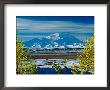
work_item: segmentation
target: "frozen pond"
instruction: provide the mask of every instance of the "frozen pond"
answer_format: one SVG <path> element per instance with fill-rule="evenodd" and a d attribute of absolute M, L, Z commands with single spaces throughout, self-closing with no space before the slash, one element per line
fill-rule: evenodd
<path fill-rule="evenodd" d="M 62 67 L 60 68 L 64 68 L 65 65 L 67 68 L 71 68 L 72 65 L 75 64 L 79 65 L 78 60 L 71 59 L 67 60 L 63 59 L 47 59 L 49 60 L 43 59 L 36 59 L 31 61 L 34 61 L 32 62 L 38 66 L 36 67 L 45 68 L 52 68 L 52 65 L 53 63 L 58 65 Z"/>

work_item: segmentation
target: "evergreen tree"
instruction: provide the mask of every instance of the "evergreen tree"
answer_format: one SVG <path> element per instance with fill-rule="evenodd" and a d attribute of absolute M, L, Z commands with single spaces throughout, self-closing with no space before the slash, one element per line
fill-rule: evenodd
<path fill-rule="evenodd" d="M 80 56 L 78 53 L 78 58 L 80 65 L 81 69 L 85 71 L 89 71 L 93 73 L 94 73 L 94 37 L 93 35 L 90 39 L 90 42 L 87 42 L 86 48 L 84 48 L 84 50 L 82 54 Z"/>
<path fill-rule="evenodd" d="M 89 72 L 94 73 L 94 37 L 93 35 L 90 39 L 90 42 L 86 42 L 86 46 L 83 51 L 82 54 L 77 54 L 77 58 L 79 62 L 79 66 L 73 64 L 72 67 L 72 72 L 76 74 L 82 74 L 86 72 Z"/>
<path fill-rule="evenodd" d="M 31 62 L 33 61 L 29 61 L 27 57 L 28 53 L 29 52 L 27 52 L 23 49 L 23 45 L 22 41 L 18 39 L 18 36 L 16 39 L 16 73 L 19 74 L 29 74 L 36 73 L 37 69 L 36 71 L 36 65 Z"/>

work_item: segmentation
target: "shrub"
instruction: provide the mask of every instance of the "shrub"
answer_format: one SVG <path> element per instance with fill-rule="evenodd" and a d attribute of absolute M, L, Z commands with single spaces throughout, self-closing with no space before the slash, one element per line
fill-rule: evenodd
<path fill-rule="evenodd" d="M 77 55 L 81 69 L 85 71 L 86 73 L 86 71 L 90 71 L 90 72 L 94 73 L 94 36 L 92 36 L 90 40 L 90 42 L 87 42 L 86 47 L 85 49 L 84 47 L 84 50 L 82 54 L 79 54 Z"/>
<path fill-rule="evenodd" d="M 35 74 L 36 72 L 36 64 L 35 66 L 32 62 L 26 61 L 18 65 L 17 72 L 18 70 L 20 74 Z"/>
<path fill-rule="evenodd" d="M 52 66 L 52 70 L 53 68 L 59 75 L 61 72 L 61 67 L 56 64 L 53 64 Z"/>
<path fill-rule="evenodd" d="M 72 73 L 75 74 L 81 74 L 82 73 L 80 67 L 78 65 L 74 64 L 72 66 Z"/>
<path fill-rule="evenodd" d="M 32 63 L 32 62 L 28 60 L 27 55 L 28 57 L 28 51 L 27 53 L 24 49 L 23 51 L 23 45 L 22 41 L 18 39 L 18 36 L 16 39 L 16 67 L 17 65 L 16 69 L 16 73 L 19 74 L 29 74 L 33 73 L 31 74 L 36 73 L 36 65 Z"/>

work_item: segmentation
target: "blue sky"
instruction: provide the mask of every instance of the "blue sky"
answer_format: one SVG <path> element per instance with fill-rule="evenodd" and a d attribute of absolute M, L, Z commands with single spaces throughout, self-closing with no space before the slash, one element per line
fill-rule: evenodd
<path fill-rule="evenodd" d="M 16 18 L 26 19 L 36 21 L 68 21 L 79 22 L 77 23 L 81 22 L 79 23 L 93 24 L 94 22 L 94 16 L 17 16 Z"/>
<path fill-rule="evenodd" d="M 33 37 L 34 38 L 36 33 L 50 33 L 48 32 L 55 33 L 65 32 L 80 33 L 94 33 L 94 16 L 16 16 L 16 20 L 17 24 L 16 29 L 17 27 L 17 34 L 21 37 L 26 38 L 27 36 L 27 38 L 31 37 L 31 38 Z"/>

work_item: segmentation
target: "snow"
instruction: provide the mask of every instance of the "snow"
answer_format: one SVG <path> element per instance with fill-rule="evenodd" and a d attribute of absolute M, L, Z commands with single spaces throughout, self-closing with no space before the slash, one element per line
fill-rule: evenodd
<path fill-rule="evenodd" d="M 67 68 L 72 68 L 70 67 L 74 64 L 79 65 L 79 62 L 76 60 L 71 60 L 67 62 L 66 65 Z"/>
<path fill-rule="evenodd" d="M 50 44 L 47 45 L 43 48 L 48 49 L 53 49 L 52 45 Z"/>
<path fill-rule="evenodd" d="M 68 49 L 69 48 L 74 48 L 74 46 L 72 45 L 66 45 Z"/>
<path fill-rule="evenodd" d="M 63 59 L 47 59 L 49 60 L 43 59 L 35 59 L 37 60 L 33 60 L 33 63 L 37 65 L 38 67 L 43 68 L 52 68 L 52 65 L 48 65 L 48 62 L 53 62 L 58 65 L 62 67 L 60 68 L 64 68 L 66 65 L 67 68 L 71 68 L 72 65 L 75 64 L 79 65 L 79 62 L 77 60 L 69 59 L 67 62 Z"/>
<path fill-rule="evenodd" d="M 60 37 L 59 33 L 55 33 L 53 34 L 49 35 L 51 36 L 46 36 L 47 39 L 58 40 L 60 39 Z"/>

